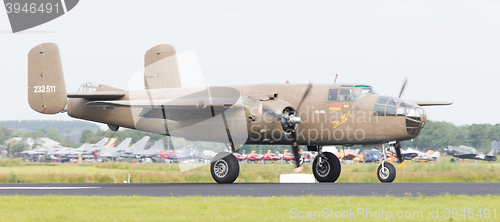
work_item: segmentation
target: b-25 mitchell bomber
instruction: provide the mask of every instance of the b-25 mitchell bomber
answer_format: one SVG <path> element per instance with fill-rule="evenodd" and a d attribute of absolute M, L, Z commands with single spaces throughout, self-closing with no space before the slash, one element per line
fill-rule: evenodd
<path fill-rule="evenodd" d="M 172 136 L 181 137 L 189 140 L 224 143 L 230 152 L 221 152 L 213 158 L 210 168 L 213 179 L 219 183 L 233 183 L 239 175 L 239 163 L 231 152 L 237 152 L 242 144 L 264 144 L 291 145 L 297 169 L 301 169 L 298 145 L 306 145 L 309 151 L 318 151 L 312 167 L 315 178 L 320 182 L 335 182 L 340 175 L 341 167 L 339 160 L 334 154 L 321 151 L 324 145 L 341 145 L 349 147 L 357 144 L 379 146 L 388 142 L 409 140 L 418 136 L 426 123 L 427 115 L 421 106 L 450 105 L 450 102 L 427 102 L 405 101 L 401 99 L 377 94 L 371 86 L 362 84 L 267 84 L 209 87 L 182 88 L 175 49 L 170 45 L 157 45 L 145 53 L 144 82 L 144 89 L 127 91 L 102 84 L 98 85 L 83 84 L 77 93 L 67 93 L 58 46 L 53 43 L 43 43 L 32 48 L 28 55 L 28 100 L 31 108 L 39 113 L 50 114 L 65 112 L 72 117 L 107 124 L 111 130 L 117 130 L 122 127 Z M 378 168 L 377 175 L 381 182 L 392 182 L 397 174 L 394 166 L 385 160 Z M 396 150 L 401 161 L 401 150 Z M 403 92 L 406 80 L 399 96 Z M 385 155 L 386 149 L 381 148 Z"/>

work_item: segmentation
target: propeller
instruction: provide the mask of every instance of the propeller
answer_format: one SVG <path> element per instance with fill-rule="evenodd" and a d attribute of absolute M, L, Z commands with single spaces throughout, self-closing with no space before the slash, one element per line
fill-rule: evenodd
<path fill-rule="evenodd" d="M 400 91 L 400 93 L 398 97 L 399 98 L 401 98 L 402 94 L 403 94 L 405 87 L 409 80 L 409 77 L 407 76 L 405 76 L 405 79 L 402 87 Z"/>
<path fill-rule="evenodd" d="M 294 128 L 294 130 L 292 130 L 291 134 L 293 141 L 292 145 L 292 149 L 294 157 L 294 161 L 297 167 L 295 171 L 298 172 L 302 171 L 300 160 L 300 156 L 298 146 L 297 137 L 296 133 Z M 288 121 L 295 123 L 300 123 L 300 118 L 297 117 L 297 114 L 303 102 L 312 88 L 312 83 L 310 82 L 305 91 L 294 113 L 288 119 Z"/>
<path fill-rule="evenodd" d="M 401 152 L 401 150 L 399 142 L 396 142 L 394 145 L 394 146 L 397 156 L 398 159 L 399 161 L 401 167 L 404 161 Z M 404 81 L 401 89 L 398 98 L 401 98 L 402 95 L 409 80 L 409 77 L 407 76 L 405 76 L 405 80 Z"/>
<path fill-rule="evenodd" d="M 403 158 L 401 152 L 401 150 L 399 142 L 396 142 L 394 145 L 394 146 L 398 160 L 400 164 L 403 163 Z"/>

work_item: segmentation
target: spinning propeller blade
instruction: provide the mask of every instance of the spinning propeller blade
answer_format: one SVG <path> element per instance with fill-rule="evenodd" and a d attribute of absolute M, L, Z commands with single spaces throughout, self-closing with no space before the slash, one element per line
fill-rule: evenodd
<path fill-rule="evenodd" d="M 409 80 L 409 77 L 407 76 L 405 76 L 405 79 L 402 87 L 400 91 L 400 93 L 398 97 L 399 98 L 401 98 L 402 94 L 403 94 L 405 87 Z"/>
<path fill-rule="evenodd" d="M 294 157 L 294 160 L 297 167 L 297 171 L 299 172 L 301 171 L 300 158 L 301 158 L 300 155 L 298 147 L 297 138 L 297 136 L 294 129 L 291 134 L 292 138 L 293 138 L 292 149 Z M 310 82 L 305 91 L 293 115 L 295 117 L 296 117 L 300 107 L 310 91 L 312 87 L 312 83 Z"/>

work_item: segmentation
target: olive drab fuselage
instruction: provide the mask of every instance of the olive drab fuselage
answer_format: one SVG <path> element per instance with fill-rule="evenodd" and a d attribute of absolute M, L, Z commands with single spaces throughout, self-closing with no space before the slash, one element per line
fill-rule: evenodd
<path fill-rule="evenodd" d="M 422 108 L 412 103 L 374 93 L 370 86 L 362 85 L 323 84 L 315 84 L 296 115 L 301 118 L 301 123 L 296 125 L 294 129 L 298 137 L 299 145 L 339 145 L 374 144 L 392 141 L 401 141 L 415 138 L 419 134 L 426 122 L 426 115 Z M 242 101 L 251 99 L 252 103 L 243 103 L 244 114 L 239 116 L 246 119 L 238 122 L 246 124 L 245 128 L 248 134 L 247 144 L 290 144 L 290 138 L 280 121 L 279 117 L 267 116 L 255 107 L 270 105 L 271 109 L 277 109 L 272 112 L 280 114 L 286 107 L 295 110 L 307 86 L 303 84 L 263 84 L 259 85 L 236 86 L 231 87 L 239 92 Z M 144 118 L 136 116 L 141 112 L 138 108 L 116 107 L 98 107 L 85 105 L 92 100 L 81 98 L 69 98 L 67 109 L 68 113 L 71 117 L 103 123 L 110 125 L 169 135 L 167 124 L 164 119 L 156 118 Z M 171 99 L 179 98 L 201 90 L 197 88 L 170 88 L 160 89 L 129 91 L 120 100 Z M 96 90 L 110 91 L 115 89 L 101 84 Z M 208 136 L 202 137 L 204 141 L 218 142 L 217 138 L 212 139 Z M 265 99 L 255 98 L 255 95 L 268 95 Z"/>

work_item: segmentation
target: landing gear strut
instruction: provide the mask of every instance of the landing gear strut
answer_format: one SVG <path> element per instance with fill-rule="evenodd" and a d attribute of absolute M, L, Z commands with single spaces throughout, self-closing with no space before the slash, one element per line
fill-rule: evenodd
<path fill-rule="evenodd" d="M 377 171 L 377 175 L 379 180 L 384 183 L 392 183 L 394 180 L 396 176 L 396 170 L 394 166 L 391 163 L 387 162 L 387 158 L 386 149 L 382 144 L 382 157 L 383 159 L 381 164 L 378 168 Z"/>
<path fill-rule="evenodd" d="M 213 179 L 218 183 L 233 183 L 237 178 L 239 174 L 239 165 L 238 161 L 235 156 L 228 152 L 221 152 L 212 159 L 210 168 Z"/>
<path fill-rule="evenodd" d="M 315 179 L 319 182 L 334 182 L 339 178 L 341 171 L 341 167 L 340 162 L 336 155 L 329 152 L 322 153 L 322 149 L 321 145 L 318 149 L 318 154 L 313 161 L 313 165 L 312 169 Z"/>

